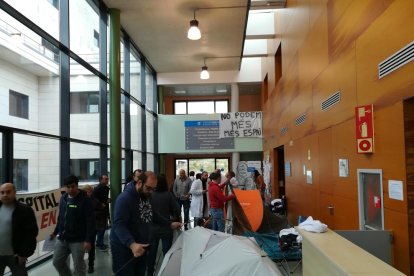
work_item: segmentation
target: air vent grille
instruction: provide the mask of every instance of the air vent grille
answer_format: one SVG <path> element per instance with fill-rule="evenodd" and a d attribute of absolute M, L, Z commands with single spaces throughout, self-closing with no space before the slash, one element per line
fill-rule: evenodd
<path fill-rule="evenodd" d="M 414 60 L 414 41 L 413 41 L 405 47 L 400 50 L 379 64 L 379 79 L 380 79 L 389 74 L 408 63 Z"/>
<path fill-rule="evenodd" d="M 298 126 L 304 123 L 306 119 L 306 113 L 303 114 L 297 118 L 296 117 L 295 124 L 297 126 Z"/>
<path fill-rule="evenodd" d="M 341 92 L 339 91 L 337 91 L 326 99 L 326 100 L 321 103 L 321 107 L 322 111 L 324 111 L 330 108 L 336 104 L 340 102 L 341 98 Z"/>
<path fill-rule="evenodd" d="M 280 129 L 280 135 L 282 136 L 287 133 L 288 129 L 288 127 L 284 127 Z"/>

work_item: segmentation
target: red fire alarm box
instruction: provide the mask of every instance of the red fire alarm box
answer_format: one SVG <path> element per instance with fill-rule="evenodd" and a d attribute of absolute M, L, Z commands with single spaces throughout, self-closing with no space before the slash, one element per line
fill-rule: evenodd
<path fill-rule="evenodd" d="M 364 106 L 360 106 L 355 108 L 356 126 L 356 135 L 357 149 L 357 153 L 374 153 L 374 136 L 373 113 L 373 105 L 366 105 Z"/>

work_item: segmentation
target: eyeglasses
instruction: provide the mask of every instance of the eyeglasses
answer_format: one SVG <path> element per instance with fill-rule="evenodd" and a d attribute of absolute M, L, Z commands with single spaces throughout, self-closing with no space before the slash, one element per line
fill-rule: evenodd
<path fill-rule="evenodd" d="M 145 184 L 144 183 L 145 188 L 150 192 L 152 192 L 156 191 L 157 188 L 156 187 L 152 187 Z"/>

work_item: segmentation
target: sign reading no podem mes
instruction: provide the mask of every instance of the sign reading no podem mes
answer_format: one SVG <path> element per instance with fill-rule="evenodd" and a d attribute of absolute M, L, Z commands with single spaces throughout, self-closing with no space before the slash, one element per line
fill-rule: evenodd
<path fill-rule="evenodd" d="M 241 137 L 262 138 L 262 112 L 258 111 L 253 111 L 249 112 L 240 112 L 224 113 L 220 114 L 219 128 L 219 132 L 220 138 L 236 137 Z"/>

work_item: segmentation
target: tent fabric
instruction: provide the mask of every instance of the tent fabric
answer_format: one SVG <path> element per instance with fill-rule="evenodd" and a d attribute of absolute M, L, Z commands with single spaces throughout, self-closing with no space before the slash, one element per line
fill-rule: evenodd
<path fill-rule="evenodd" d="M 227 234 L 199 227 L 197 227 L 181 234 L 166 255 L 161 266 L 158 276 L 190 276 L 195 275 L 204 276 L 227 276 L 282 275 L 277 266 L 257 244 L 255 240 L 251 238 Z"/>
<path fill-rule="evenodd" d="M 264 208 L 261 196 L 259 190 L 244 190 L 234 189 L 233 191 L 236 197 L 237 201 L 241 207 L 250 225 L 250 231 L 255 232 L 258 230 L 262 222 L 263 216 L 263 212 Z"/>

